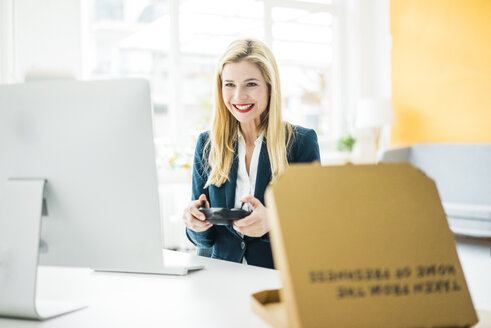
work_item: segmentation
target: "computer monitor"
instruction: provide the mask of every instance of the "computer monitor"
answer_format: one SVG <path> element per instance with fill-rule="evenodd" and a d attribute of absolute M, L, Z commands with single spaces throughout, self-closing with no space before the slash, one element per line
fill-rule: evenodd
<path fill-rule="evenodd" d="M 162 232 L 159 206 L 158 185 L 153 137 L 151 100 L 148 81 L 141 79 L 119 80 L 39 82 L 0 86 L 0 190 L 8 178 L 45 178 L 47 182 L 45 189 L 47 216 L 42 218 L 40 264 L 48 265 L 85 267 L 107 271 L 139 272 L 184 274 L 189 269 L 200 268 L 166 268 L 162 266 Z"/>

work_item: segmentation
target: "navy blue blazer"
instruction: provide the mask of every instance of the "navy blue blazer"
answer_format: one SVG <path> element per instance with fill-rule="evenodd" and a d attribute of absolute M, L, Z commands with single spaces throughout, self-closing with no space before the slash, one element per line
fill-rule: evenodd
<path fill-rule="evenodd" d="M 242 262 L 244 255 L 248 264 L 270 268 L 275 268 L 268 233 L 261 237 L 252 237 L 246 236 L 242 237 L 234 230 L 232 225 L 224 226 L 215 225 L 203 232 L 195 232 L 186 227 L 187 238 L 196 246 L 200 248 L 212 248 L 212 258 L 221 259 L 236 262 Z M 204 189 L 209 173 L 203 154 L 205 144 L 209 137 L 209 132 L 202 132 L 199 137 L 195 152 L 192 182 L 192 200 L 198 199 L 201 194 L 205 194 L 211 207 L 234 208 L 238 163 L 238 148 L 235 144 L 235 154 L 229 175 L 229 179 L 220 187 L 211 185 Z M 320 161 L 320 155 L 317 136 L 314 130 L 304 128 L 300 126 L 292 126 L 293 132 L 291 142 L 287 150 L 287 159 L 289 163 Z M 264 204 L 264 193 L 272 177 L 267 149 L 266 139 L 264 137 L 260 153 L 258 165 L 254 196 Z"/>

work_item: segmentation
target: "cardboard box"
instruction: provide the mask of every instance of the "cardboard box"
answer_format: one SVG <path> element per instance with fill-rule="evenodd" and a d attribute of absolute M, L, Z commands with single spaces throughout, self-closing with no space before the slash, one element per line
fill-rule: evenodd
<path fill-rule="evenodd" d="M 254 312 L 276 327 L 392 327 L 462 327 L 474 325 L 478 321 L 458 258 L 453 237 L 447 223 L 435 183 L 422 172 L 409 164 L 354 165 L 323 167 L 316 165 L 293 165 L 266 191 L 266 203 L 269 211 L 272 247 L 276 265 L 281 273 L 284 288 L 279 291 L 263 291 L 253 295 L 252 306 Z"/>

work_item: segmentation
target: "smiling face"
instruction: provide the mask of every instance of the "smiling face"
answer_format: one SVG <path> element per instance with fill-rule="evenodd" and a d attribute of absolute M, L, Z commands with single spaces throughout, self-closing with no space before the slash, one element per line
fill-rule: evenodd
<path fill-rule="evenodd" d="M 269 89 L 262 73 L 256 65 L 245 60 L 234 63 L 225 64 L 222 73 L 222 95 L 224 103 L 229 111 L 241 124 L 254 122 L 257 127 L 260 122 L 262 113 L 265 112 L 269 102 Z"/>

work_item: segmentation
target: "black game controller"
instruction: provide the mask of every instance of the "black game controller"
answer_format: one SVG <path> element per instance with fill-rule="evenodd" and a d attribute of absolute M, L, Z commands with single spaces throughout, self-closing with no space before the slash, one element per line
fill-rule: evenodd
<path fill-rule="evenodd" d="M 234 221 L 241 219 L 251 214 L 252 212 L 242 209 L 235 208 L 231 209 L 225 208 L 211 208 L 199 207 L 199 211 L 205 214 L 207 220 L 211 223 L 215 225 L 224 225 L 233 224 Z"/>

